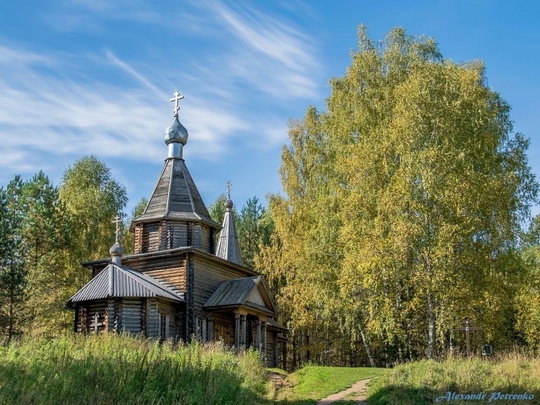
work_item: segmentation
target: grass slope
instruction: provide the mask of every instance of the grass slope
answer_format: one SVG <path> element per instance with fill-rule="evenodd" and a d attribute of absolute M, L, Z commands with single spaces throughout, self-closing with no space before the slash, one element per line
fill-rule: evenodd
<path fill-rule="evenodd" d="M 317 366 L 307 366 L 288 376 L 293 387 L 280 390 L 277 397 L 278 403 L 299 405 L 304 404 L 314 404 L 317 400 L 338 392 L 350 387 L 356 382 L 360 380 L 376 377 L 382 375 L 385 371 L 384 369 L 370 368 L 323 367 Z"/>
<path fill-rule="evenodd" d="M 451 358 L 439 363 L 431 360 L 424 360 L 398 366 L 386 373 L 372 384 L 368 392 L 368 403 L 375 405 L 412 405 L 433 404 L 437 398 L 442 397 L 448 393 L 460 395 L 473 395 L 484 394 L 483 400 L 477 400 L 456 396 L 439 399 L 439 403 L 466 404 L 470 405 L 475 403 L 534 404 L 540 404 L 540 359 L 514 353 L 498 359 L 484 360 L 477 358 L 463 359 Z M 516 395 L 527 393 L 528 399 L 497 396 L 497 393 Z"/>
<path fill-rule="evenodd" d="M 104 334 L 90 337 L 80 336 L 63 337 L 52 340 L 27 340 L 0 348 L 0 404 L 7 404 L 121 404 L 250 405 L 262 403 L 267 391 L 265 373 L 257 354 L 253 352 L 237 355 L 226 350 L 220 346 L 204 346 L 197 344 L 176 347 L 166 343 L 161 345 L 157 342 L 123 335 Z"/>

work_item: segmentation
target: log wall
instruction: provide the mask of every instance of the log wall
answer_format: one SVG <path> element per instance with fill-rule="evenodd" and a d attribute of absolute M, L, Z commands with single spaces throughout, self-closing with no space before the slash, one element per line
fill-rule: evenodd
<path fill-rule="evenodd" d="M 193 296 L 194 300 L 193 304 L 195 313 L 199 316 L 202 312 L 202 307 L 208 300 L 222 281 L 248 276 L 243 272 L 235 269 L 202 256 L 194 256 L 194 289 Z"/>
<path fill-rule="evenodd" d="M 266 353 L 265 352 L 266 358 L 266 363 L 267 367 L 279 367 L 278 360 L 278 356 L 277 333 L 267 330 Z"/>
<path fill-rule="evenodd" d="M 166 220 L 162 220 L 158 222 L 146 223 L 140 223 L 135 226 L 134 237 L 134 254 L 166 250 L 181 247 L 192 246 L 209 253 L 214 253 L 215 246 L 215 232 L 214 228 L 198 222 L 183 222 Z"/>
<path fill-rule="evenodd" d="M 142 332 L 142 321 L 143 303 L 141 299 L 135 298 L 124 298 L 122 301 L 122 316 L 123 320 L 122 325 L 122 330 L 135 334 Z"/>
<path fill-rule="evenodd" d="M 159 316 L 157 298 L 148 298 L 146 302 L 146 336 L 148 337 L 159 338 Z"/>
<path fill-rule="evenodd" d="M 185 293 L 187 287 L 186 272 L 186 254 L 178 256 L 178 255 L 159 258 L 141 260 L 131 261 L 128 260 L 124 261 L 124 265 L 140 271 L 166 283 L 170 287 L 177 292 Z"/>
<path fill-rule="evenodd" d="M 108 325 L 108 312 L 109 310 L 107 301 L 103 300 L 98 301 L 82 303 L 78 305 L 78 309 L 76 330 L 80 333 L 95 333 L 95 328 L 90 326 L 94 323 L 94 319 L 96 312 L 98 315 L 98 323 L 101 323 L 98 327 L 98 332 L 104 331 Z"/>
<path fill-rule="evenodd" d="M 234 328 L 235 321 L 234 314 L 230 313 L 214 313 L 210 316 L 212 316 L 213 324 L 213 340 L 222 341 L 226 345 L 230 347 L 234 347 L 234 339 L 235 335 Z"/>

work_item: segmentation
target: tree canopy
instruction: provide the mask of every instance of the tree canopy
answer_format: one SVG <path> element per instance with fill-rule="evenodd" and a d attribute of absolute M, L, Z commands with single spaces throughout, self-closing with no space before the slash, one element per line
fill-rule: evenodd
<path fill-rule="evenodd" d="M 108 256 L 108 250 L 114 242 L 114 237 L 112 221 L 125 207 L 128 200 L 125 188 L 113 179 L 109 168 L 95 156 L 87 156 L 78 160 L 65 171 L 60 189 L 60 197 L 76 225 L 72 231 L 72 238 L 78 241 L 78 246 L 74 247 L 74 252 L 80 260 L 89 260 Z"/>
<path fill-rule="evenodd" d="M 114 239 L 114 229 L 113 218 L 120 212 L 127 200 L 125 189 L 112 179 L 109 169 L 95 157 L 84 157 L 66 170 L 61 188 L 54 186 L 43 172 L 39 172 L 29 180 L 24 181 L 17 175 L 5 188 L 0 188 L 0 334 L 10 339 L 23 333 L 54 333 L 72 326 L 72 312 L 64 309 L 65 301 L 88 280 L 89 274 L 80 268 L 81 260 L 106 257 Z"/>
<path fill-rule="evenodd" d="M 8 341 L 22 332 L 23 312 L 22 307 L 25 299 L 26 277 L 27 273 L 26 264 L 26 246 L 22 237 L 22 226 L 24 218 L 24 205 L 21 196 L 23 183 L 18 175 L 5 189 L 0 187 L 0 333 L 6 337 Z"/>
<path fill-rule="evenodd" d="M 358 28 L 358 47 L 344 76 L 330 80 L 332 92 L 322 113 L 311 106 L 302 120 L 291 122 L 288 144 L 282 152 L 281 176 L 286 197 L 272 196 L 270 206 L 275 223 L 274 243 L 256 258 L 273 284 L 279 285 L 278 296 L 293 332 L 299 337 L 305 360 L 313 349 L 344 354 L 345 346 L 328 348 L 327 336 L 335 335 L 342 344 L 347 338 L 352 348 L 362 341 L 366 358 L 386 363 L 425 356 L 432 357 L 453 349 L 462 339 L 454 330 L 466 316 L 484 328 L 483 338 L 501 345 L 513 343 L 512 300 L 526 272 L 519 251 L 519 236 L 522 223 L 528 218 L 530 206 L 537 200 L 538 186 L 530 170 L 526 155 L 528 140 L 513 131 L 509 104 L 486 84 L 485 67 L 480 61 L 458 64 L 443 58 L 434 39 L 408 36 L 402 28 L 392 30 L 383 41 L 372 42 L 365 27 Z"/>

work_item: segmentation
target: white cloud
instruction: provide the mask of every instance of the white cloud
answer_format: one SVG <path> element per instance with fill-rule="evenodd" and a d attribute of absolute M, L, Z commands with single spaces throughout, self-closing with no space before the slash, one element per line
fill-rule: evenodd
<path fill-rule="evenodd" d="M 107 59 L 110 63 L 124 71 L 133 77 L 141 83 L 148 89 L 152 91 L 153 93 L 159 97 L 164 97 L 164 92 L 160 90 L 152 83 L 148 79 L 138 72 L 132 67 L 125 62 L 121 60 L 110 50 L 106 50 L 105 53 Z"/>
<path fill-rule="evenodd" d="M 108 21 L 132 21 L 147 24 L 159 24 L 162 20 L 162 15 L 155 8 L 152 2 L 141 0 L 117 0 L 113 1 L 105 0 L 63 0 L 56 3 L 56 8 L 42 16 L 43 20 L 52 28 L 61 32 L 105 32 L 104 23 Z"/>
<path fill-rule="evenodd" d="M 250 48 L 269 58 L 280 62 L 287 68 L 296 71 L 303 71 L 307 65 L 314 65 L 315 62 L 310 52 L 313 50 L 309 43 L 310 38 L 295 28 L 267 15 L 262 14 L 256 10 L 251 8 L 245 8 L 238 13 L 220 3 L 216 3 L 221 17 L 228 23 L 228 27 L 234 35 Z"/>
<path fill-rule="evenodd" d="M 311 98 L 317 95 L 319 76 L 322 68 L 317 58 L 317 48 L 312 37 L 302 32 L 299 28 L 245 5 L 230 7 L 219 1 L 202 3 L 209 19 L 207 26 L 226 36 L 220 43 L 225 47 L 200 64 L 206 66 L 210 65 L 219 72 L 219 77 L 225 82 L 235 82 L 241 85 L 249 84 L 252 88 L 278 99 L 303 98 Z"/>
<path fill-rule="evenodd" d="M 62 66 L 62 61 L 53 61 L 38 54 L 5 48 L 3 55 L 11 55 L 0 60 L 0 67 L 13 67 L 14 61 L 18 62 L 17 69 L 9 69 L 0 79 L 0 141 L 9 159 L 4 158 L 0 163 L 4 167 L 16 167 L 20 171 L 36 171 L 43 166 L 33 167 L 33 163 L 43 165 L 43 160 L 31 158 L 37 149 L 42 157 L 50 156 L 95 154 L 101 156 L 120 156 L 134 159 L 157 160 L 165 155 L 165 149 L 162 138 L 165 128 L 172 120 L 171 110 L 163 108 L 168 98 L 149 78 L 118 58 L 111 52 L 107 52 L 107 61 L 118 68 L 134 77 L 140 86 L 129 88 L 96 82 L 94 78 L 87 77 L 82 81 L 66 80 L 67 71 L 57 78 L 42 69 L 44 63 Z M 229 144 L 228 138 L 251 128 L 248 123 L 218 105 L 209 105 L 193 96 L 187 108 L 188 113 L 180 118 L 191 133 L 195 133 L 189 141 L 196 146 L 190 153 L 209 159 L 214 159 L 225 152 Z"/>
<path fill-rule="evenodd" d="M 176 89 L 186 96 L 181 106 L 180 119 L 190 134 L 185 156 L 215 161 L 229 155 L 232 148 L 246 147 L 258 150 L 269 150 L 286 139 L 286 120 L 269 114 L 274 107 L 283 109 L 283 102 L 313 97 L 317 90 L 316 77 L 312 76 L 319 68 L 312 39 L 296 27 L 247 7 L 228 6 L 218 2 L 208 4 L 201 10 L 198 3 L 189 5 L 196 8 L 197 14 L 183 16 L 188 23 L 178 27 L 178 14 L 188 11 L 177 8 L 171 13 L 165 10 L 160 15 L 160 29 L 176 36 L 178 28 L 194 42 L 212 37 L 220 39 L 199 50 L 193 43 L 170 50 L 155 46 L 153 57 L 117 50 L 113 44 L 97 50 L 85 46 L 71 50 L 30 50 L 24 46 L 9 44 L 0 46 L 0 143 L 5 156 L 0 162 L 1 167 L 29 173 L 55 165 L 68 163 L 84 155 L 93 154 L 103 157 L 158 162 L 167 154 L 162 133 L 172 120 L 172 106 L 168 106 L 168 100 Z M 102 1 L 79 0 L 64 12 L 53 14 L 52 18 L 69 18 L 73 11 L 73 30 L 82 29 L 77 18 L 88 19 L 103 15 L 105 19 L 134 18 L 144 11 L 144 7 L 120 18 L 118 6 Z M 138 50 L 149 46 L 143 35 L 137 34 Z M 149 17 L 144 22 L 156 21 L 155 10 L 149 10 Z M 204 30 L 198 32 L 198 21 L 205 21 Z"/>
<path fill-rule="evenodd" d="M 50 64 L 53 62 L 52 59 L 46 56 L 23 51 L 22 50 L 0 45 L 0 64 L 7 68 L 11 66 L 11 67 L 15 68 L 20 65 L 43 64 Z"/>

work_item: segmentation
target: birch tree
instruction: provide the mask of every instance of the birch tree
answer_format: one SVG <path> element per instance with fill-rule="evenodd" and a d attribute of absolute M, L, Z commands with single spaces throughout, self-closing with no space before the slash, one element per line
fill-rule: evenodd
<path fill-rule="evenodd" d="M 458 64 L 443 58 L 434 39 L 408 36 L 403 29 L 394 29 L 380 42 L 371 41 L 364 26 L 358 29 L 358 49 L 344 75 L 331 80 L 331 94 L 322 113 L 310 106 L 303 120 L 291 124 L 288 146 L 283 150 L 281 172 L 285 197 L 276 198 L 270 205 L 275 223 L 274 245 L 259 255 L 268 277 L 280 286 L 278 294 L 293 330 L 319 331 L 328 325 L 333 331 L 342 330 L 342 339 L 362 340 L 367 358 L 386 364 L 421 357 L 433 357 L 453 347 L 461 339 L 453 331 L 466 316 L 484 328 L 485 338 L 500 345 L 512 344 L 512 299 L 522 282 L 525 272 L 518 245 L 521 224 L 528 218 L 530 205 L 537 200 L 538 186 L 530 170 L 526 155 L 528 140 L 513 131 L 509 104 L 488 86 L 484 66 L 480 61 Z"/>
<path fill-rule="evenodd" d="M 107 257 L 110 246 L 114 243 L 114 226 L 112 222 L 115 216 L 123 210 L 127 202 L 127 194 L 125 188 L 113 179 L 109 168 L 95 156 L 87 156 L 78 160 L 65 171 L 60 189 L 60 197 L 71 217 L 74 225 L 71 237 L 74 242 L 72 252 L 79 261 L 96 259 L 102 257 Z"/>
<path fill-rule="evenodd" d="M 486 85 L 484 65 L 479 62 L 457 64 L 442 58 L 433 40 L 414 39 L 395 29 L 382 44 L 374 45 L 360 30 L 360 51 L 353 56 L 353 63 L 344 77 L 334 81 L 328 109 L 335 112 L 347 99 L 350 106 L 332 124 L 346 141 L 348 153 L 339 155 L 349 191 L 344 200 L 342 239 L 345 247 L 344 272 L 341 283 L 345 296 L 359 287 L 368 297 L 368 308 L 371 325 L 397 353 L 431 357 L 448 346 L 453 327 L 465 317 L 475 317 L 492 339 L 502 338 L 513 290 L 524 270 L 518 252 L 518 237 L 522 221 L 528 217 L 530 204 L 536 199 L 537 186 L 526 159 L 527 140 L 521 134 L 513 134 L 508 104 Z"/>

